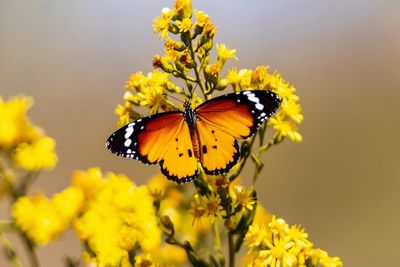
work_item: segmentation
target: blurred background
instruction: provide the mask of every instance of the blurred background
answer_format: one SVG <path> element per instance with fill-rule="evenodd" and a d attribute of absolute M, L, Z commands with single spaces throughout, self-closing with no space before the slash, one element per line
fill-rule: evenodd
<path fill-rule="evenodd" d="M 247 1 L 193 1 L 193 7 L 207 12 L 218 29 L 216 41 L 237 49 L 237 68 L 254 68 L 259 65 L 268 65 L 296 86 L 305 117 L 300 129 L 305 141 L 301 143 L 285 142 L 271 150 L 265 157 L 266 164 L 258 184 L 259 199 L 269 210 L 289 223 L 304 226 L 315 246 L 327 250 L 330 255 L 341 257 L 345 266 L 394 266 L 398 264 L 400 203 L 399 121 L 400 71 L 400 2 L 394 1 L 353 0 L 303 1 Z M 0 94 L 6 99 L 12 95 L 23 94 L 33 96 L 36 103 L 29 113 L 31 120 L 44 128 L 48 135 L 56 139 L 59 162 L 53 171 L 43 173 L 34 186 L 50 195 L 61 190 L 68 185 L 73 170 L 99 166 L 105 171 L 124 172 L 140 184 L 159 171 L 158 167 L 145 166 L 135 161 L 115 157 L 104 148 L 105 139 L 116 128 L 117 116 L 113 114 L 115 106 L 122 102 L 123 86 L 131 73 L 141 70 L 145 72 L 151 71 L 151 61 L 154 54 L 162 54 L 162 43 L 152 33 L 152 21 L 164 6 L 172 6 L 174 1 L 82 0 L 56 1 L 0 0 Z M 63 254 L 77 255 L 81 249 L 70 232 L 52 245 L 41 248 L 39 253 L 43 266 L 61 266 Z M 0 219 L 8 218 L 7 206 L 2 202 L 0 210 Z M 7 266 L 1 253 L 0 266 Z"/>

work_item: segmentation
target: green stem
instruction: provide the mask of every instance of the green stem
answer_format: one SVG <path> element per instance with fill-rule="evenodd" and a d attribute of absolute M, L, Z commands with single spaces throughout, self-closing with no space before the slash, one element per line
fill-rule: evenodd
<path fill-rule="evenodd" d="M 192 40 L 192 38 L 188 45 L 188 46 L 192 59 L 195 64 L 193 70 L 194 68 L 194 70 L 198 85 L 199 85 L 204 96 L 207 101 L 209 98 L 206 93 L 207 93 L 203 83 L 202 83 L 200 75 L 200 69 L 197 68 L 197 64 L 195 54 L 193 49 Z M 189 37 L 191 38 L 193 37 Z"/>
<path fill-rule="evenodd" d="M 228 235 L 229 253 L 229 267 L 235 267 L 235 252 L 234 248 L 233 233 L 230 231 L 228 231 Z"/>
<path fill-rule="evenodd" d="M 0 241 L 2 244 L 4 248 L 4 250 L 10 263 L 14 266 L 17 267 L 21 267 L 23 266 L 17 255 L 17 254 L 16 250 L 12 244 L 7 238 L 3 230 L 3 225 L 7 225 L 2 223 L 1 225 L 0 223 Z"/>
<path fill-rule="evenodd" d="M 28 257 L 32 267 L 39 267 L 41 266 L 36 252 L 36 247 L 34 243 L 23 233 L 20 234 L 20 235 L 27 252 Z"/>
<path fill-rule="evenodd" d="M 244 167 L 247 160 L 251 154 L 251 152 L 255 139 L 257 135 L 257 133 L 256 132 L 252 138 L 251 136 L 251 138 L 248 149 L 249 151 L 249 153 L 243 157 L 241 157 L 241 159 L 237 168 L 235 172 L 229 176 L 229 182 L 231 182 L 237 178 L 240 174 L 242 172 L 243 168 Z"/>
<path fill-rule="evenodd" d="M 223 250 L 222 249 L 221 241 L 220 236 L 218 231 L 216 222 L 215 221 L 212 223 L 212 227 L 215 243 L 215 248 L 219 251 Z"/>

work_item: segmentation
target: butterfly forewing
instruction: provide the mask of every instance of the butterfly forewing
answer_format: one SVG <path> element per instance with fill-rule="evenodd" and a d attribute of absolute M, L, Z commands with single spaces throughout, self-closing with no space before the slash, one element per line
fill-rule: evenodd
<path fill-rule="evenodd" d="M 194 156 L 189 157 L 189 151 L 194 151 L 190 139 L 190 134 L 182 112 L 166 112 L 143 118 L 132 122 L 121 128 L 111 135 L 106 144 L 108 149 L 115 154 L 129 158 L 134 158 L 144 163 L 151 164 L 160 163 L 162 171 L 167 178 L 179 182 L 186 182 L 196 177 L 197 173 L 197 161 Z"/>
<path fill-rule="evenodd" d="M 244 139 L 254 134 L 259 126 L 270 117 L 271 117 L 278 108 L 280 103 L 280 99 L 278 95 L 270 91 L 264 90 L 249 90 L 225 95 L 211 99 L 199 106 L 196 110 L 197 115 L 204 121 L 217 127 L 236 138 Z"/>

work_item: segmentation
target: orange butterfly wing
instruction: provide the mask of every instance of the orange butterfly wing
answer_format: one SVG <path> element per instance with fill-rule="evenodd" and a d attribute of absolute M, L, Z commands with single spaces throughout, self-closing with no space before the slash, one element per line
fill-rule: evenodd
<path fill-rule="evenodd" d="M 179 183 L 189 181 L 193 179 L 197 176 L 197 160 L 194 155 L 189 129 L 181 112 L 166 112 L 143 118 L 132 122 L 121 128 L 111 135 L 106 144 L 108 149 L 115 154 L 125 157 L 134 158 L 146 164 L 160 164 L 162 173 L 169 179 Z"/>
<path fill-rule="evenodd" d="M 200 149 L 200 160 L 204 170 L 208 174 L 218 174 L 228 172 L 237 162 L 239 158 L 239 147 L 236 138 L 243 139 L 253 135 L 266 119 L 267 120 L 278 109 L 280 102 L 279 98 L 274 92 L 263 90 L 250 90 L 221 96 L 208 101 L 196 108 L 198 137 Z"/>

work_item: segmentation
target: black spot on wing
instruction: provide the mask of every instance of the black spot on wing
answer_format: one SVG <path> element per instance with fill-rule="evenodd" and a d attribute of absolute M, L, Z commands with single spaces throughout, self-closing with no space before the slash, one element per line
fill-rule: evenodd
<path fill-rule="evenodd" d="M 198 174 L 198 171 L 197 168 L 194 175 L 188 175 L 184 177 L 181 178 L 175 175 L 170 174 L 168 170 L 169 169 L 164 168 L 163 163 L 164 163 L 163 159 L 160 163 L 161 171 L 166 178 L 173 181 L 177 182 L 178 184 L 185 183 L 189 182 L 197 178 Z"/>
<path fill-rule="evenodd" d="M 224 174 L 228 172 L 238 161 L 240 156 L 239 147 L 237 140 L 235 138 L 234 142 L 235 152 L 231 161 L 227 163 L 225 167 L 218 169 L 213 170 L 209 170 L 205 167 L 203 165 L 203 169 L 206 174 L 211 175 L 215 175 Z"/>

